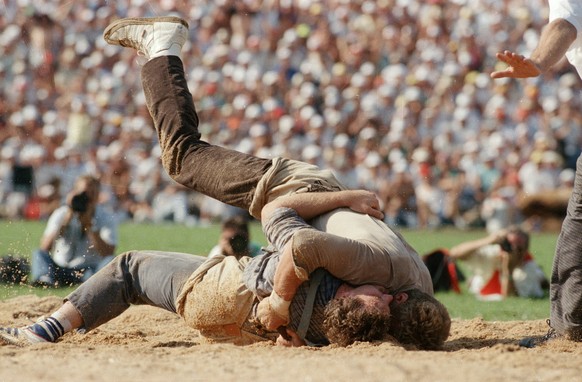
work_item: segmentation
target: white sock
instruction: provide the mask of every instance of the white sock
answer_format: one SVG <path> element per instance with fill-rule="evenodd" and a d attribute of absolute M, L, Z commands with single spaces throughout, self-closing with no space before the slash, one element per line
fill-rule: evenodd
<path fill-rule="evenodd" d="M 156 57 L 165 56 L 177 56 L 181 58 L 181 56 L 182 46 L 178 44 L 173 44 L 167 49 L 161 50 L 152 54 L 149 59 L 151 60 L 152 59 Z"/>

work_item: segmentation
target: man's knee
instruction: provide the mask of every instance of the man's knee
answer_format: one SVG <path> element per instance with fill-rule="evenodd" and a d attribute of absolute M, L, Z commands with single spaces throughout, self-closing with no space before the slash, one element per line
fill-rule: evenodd
<path fill-rule="evenodd" d="M 110 261 L 103 265 L 101 269 L 102 269 L 114 274 L 117 273 L 124 273 L 122 274 L 130 273 L 132 268 L 133 269 L 140 263 L 140 259 L 144 256 L 138 251 L 127 251 L 116 256 Z"/>

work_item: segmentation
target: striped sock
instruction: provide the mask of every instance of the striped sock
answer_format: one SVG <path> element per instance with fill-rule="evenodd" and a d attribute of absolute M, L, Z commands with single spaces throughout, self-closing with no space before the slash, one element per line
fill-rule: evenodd
<path fill-rule="evenodd" d="M 54 342 L 63 335 L 65 334 L 65 329 L 57 319 L 51 316 L 36 323 L 28 327 L 29 330 L 36 335 L 50 342 Z"/>

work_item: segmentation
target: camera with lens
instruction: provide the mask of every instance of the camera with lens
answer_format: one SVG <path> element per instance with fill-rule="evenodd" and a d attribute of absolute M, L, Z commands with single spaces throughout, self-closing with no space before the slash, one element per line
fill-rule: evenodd
<path fill-rule="evenodd" d="M 85 192 L 81 192 L 81 193 L 74 195 L 71 199 L 71 203 L 70 205 L 71 209 L 75 212 L 82 213 L 86 212 L 89 204 L 89 197 L 87 193 Z"/>
<path fill-rule="evenodd" d="M 236 255 L 240 255 L 245 254 L 248 250 L 249 241 L 247 235 L 243 233 L 236 233 L 236 234 L 229 238 L 229 243 L 233 251 Z"/>
<path fill-rule="evenodd" d="M 506 252 L 512 252 L 513 248 L 511 243 L 510 242 L 506 236 L 500 244 L 501 249 Z"/>

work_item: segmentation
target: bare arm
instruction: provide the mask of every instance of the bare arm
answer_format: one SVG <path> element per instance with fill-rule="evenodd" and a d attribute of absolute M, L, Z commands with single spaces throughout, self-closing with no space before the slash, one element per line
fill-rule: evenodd
<path fill-rule="evenodd" d="M 69 208 L 67 211 L 61 224 L 59 230 L 55 231 L 51 231 L 50 233 L 46 233 L 42 236 L 40 244 L 40 248 L 41 250 L 49 252 L 52 248 L 56 239 L 64 234 L 66 228 L 70 223 L 73 216 L 73 211 Z"/>
<path fill-rule="evenodd" d="M 502 78 L 506 77 L 519 78 L 535 77 L 548 70 L 559 61 L 562 59 L 570 46 L 576 39 L 577 35 L 577 29 L 570 23 L 563 19 L 556 19 L 547 25 L 543 30 L 538 45 L 532 53 L 530 59 L 510 51 L 505 51 L 496 55 L 498 59 L 510 65 L 506 69 L 491 73 L 491 78 Z"/>
<path fill-rule="evenodd" d="M 558 62 L 565 54 L 572 43 L 576 40 L 577 34 L 576 28 L 570 23 L 563 19 L 557 19 L 546 26 L 543 31 L 538 45 L 531 55 L 531 59 L 534 63 L 542 72 L 546 71 Z"/>
<path fill-rule="evenodd" d="M 484 246 L 494 244 L 498 244 L 505 235 L 505 231 L 501 231 L 492 234 L 483 238 L 469 241 L 459 244 L 450 249 L 449 254 L 452 258 L 459 259 L 463 259 L 469 256 L 480 248 Z"/>
<path fill-rule="evenodd" d="M 271 215 L 275 209 L 282 207 L 293 208 L 302 219 L 309 220 L 320 215 L 338 208 L 349 208 L 357 212 L 364 213 L 379 219 L 383 219 L 383 214 L 380 210 L 379 202 L 375 194 L 371 192 L 363 190 L 345 190 L 334 192 L 316 192 L 295 194 L 279 198 L 265 205 L 262 211 L 262 221 L 266 221 Z"/>
<path fill-rule="evenodd" d="M 515 288 L 512 277 L 513 271 L 516 265 L 511 263 L 511 257 L 509 253 L 502 251 L 501 254 L 501 270 L 500 274 L 501 288 L 501 293 L 504 298 L 508 296 L 516 295 Z"/>
<path fill-rule="evenodd" d="M 115 250 L 115 245 L 110 244 L 103 240 L 99 232 L 93 230 L 92 221 L 92 216 L 85 217 L 80 215 L 80 219 L 83 228 L 91 244 L 100 256 L 104 257 L 112 255 Z M 69 210 L 67 213 L 59 230 L 53 233 L 47 234 L 41 238 L 40 249 L 46 251 L 50 251 L 52 248 L 56 239 L 63 235 L 73 216 L 72 210 Z"/>
<path fill-rule="evenodd" d="M 304 280 L 303 280 L 296 274 L 295 269 L 292 252 L 292 244 L 288 243 L 285 247 L 280 257 L 280 261 L 277 267 L 274 278 L 274 292 L 287 301 L 291 301 L 295 295 L 298 288 Z"/>

